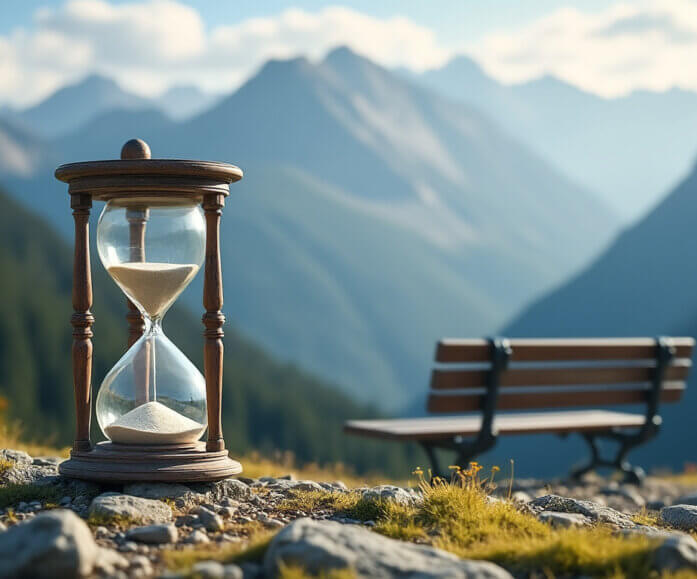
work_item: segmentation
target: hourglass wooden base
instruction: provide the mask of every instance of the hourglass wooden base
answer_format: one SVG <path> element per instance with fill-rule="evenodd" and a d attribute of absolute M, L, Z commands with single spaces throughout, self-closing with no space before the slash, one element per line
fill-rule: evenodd
<path fill-rule="evenodd" d="M 74 478 L 109 483 L 143 481 L 172 482 L 206 482 L 224 479 L 243 472 L 240 463 L 229 458 L 227 450 L 215 451 L 206 451 L 206 445 L 202 442 L 174 445 L 127 445 L 108 442 L 101 442 L 88 451 L 71 451 L 70 459 L 60 464 L 59 470 L 62 475 Z"/>

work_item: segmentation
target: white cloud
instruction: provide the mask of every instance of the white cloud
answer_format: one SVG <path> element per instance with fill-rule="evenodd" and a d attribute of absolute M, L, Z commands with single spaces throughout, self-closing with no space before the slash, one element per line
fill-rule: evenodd
<path fill-rule="evenodd" d="M 301 54 L 317 58 L 333 46 L 346 45 L 386 66 L 405 66 L 418 70 L 440 66 L 451 54 L 438 43 L 433 31 L 402 17 L 379 19 L 340 6 L 326 7 L 314 13 L 292 8 L 271 17 L 247 19 L 233 25 L 223 25 L 207 30 L 199 13 L 192 8 L 174 0 L 147 0 L 133 3 L 113 5 L 104 0 L 70 0 L 57 8 L 43 8 L 37 11 L 31 29 L 15 29 L 7 36 L 0 36 L 0 100 L 18 105 L 26 105 L 46 96 L 49 92 L 90 72 L 101 72 L 113 77 L 126 87 L 145 94 L 154 94 L 174 84 L 192 83 L 214 91 L 228 90 L 238 84 L 265 60 L 271 57 L 287 57 Z"/>
<path fill-rule="evenodd" d="M 523 27 L 488 35 L 470 51 L 491 74 L 506 82 L 519 82 L 546 74 L 552 74 L 589 91 L 608 96 L 616 96 L 638 89 L 665 90 L 674 86 L 697 90 L 697 0 L 646 0 L 634 5 L 619 3 L 611 5 L 599 12 L 587 13 L 571 7 L 559 9 Z"/>

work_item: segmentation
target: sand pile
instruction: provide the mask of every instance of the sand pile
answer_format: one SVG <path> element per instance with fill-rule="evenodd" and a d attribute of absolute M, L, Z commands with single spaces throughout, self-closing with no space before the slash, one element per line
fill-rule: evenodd
<path fill-rule="evenodd" d="M 206 427 L 203 425 L 180 414 L 157 401 L 151 401 L 137 407 L 122 416 L 104 429 L 105 434 L 114 442 L 132 444 L 173 444 L 194 442 L 200 438 Z"/>
<path fill-rule="evenodd" d="M 113 265 L 108 268 L 108 272 L 127 293 L 142 306 L 151 318 L 161 316 L 193 278 L 200 267 L 194 264 L 177 264 L 150 262 L 128 262 L 120 265 Z"/>

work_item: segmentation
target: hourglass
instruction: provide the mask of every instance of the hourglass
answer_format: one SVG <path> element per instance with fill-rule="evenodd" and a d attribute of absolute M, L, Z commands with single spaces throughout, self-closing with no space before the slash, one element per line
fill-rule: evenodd
<path fill-rule="evenodd" d="M 222 365 L 222 288 L 219 249 L 219 222 L 230 183 L 241 179 L 242 171 L 229 164 L 195 161 L 151 159 L 149 147 L 141 140 L 132 140 L 124 145 L 120 161 L 100 161 L 63 165 L 56 170 L 56 178 L 69 183 L 76 235 L 73 298 L 73 360 L 77 431 L 70 459 L 60 465 L 60 472 L 67 476 L 104 481 L 154 480 L 165 481 L 195 481 L 216 480 L 241 472 L 241 464 L 229 458 L 223 442 L 221 423 Z M 97 421 L 107 441 L 94 445 L 90 442 L 92 325 L 88 222 L 92 200 L 106 201 L 97 226 L 97 250 L 103 266 L 128 299 L 130 331 L 129 348 L 102 381 L 95 403 Z M 162 322 L 166 312 L 196 275 L 204 261 L 204 298 L 205 316 L 204 375 L 164 334 Z M 207 429 L 207 442 L 198 442 Z"/>

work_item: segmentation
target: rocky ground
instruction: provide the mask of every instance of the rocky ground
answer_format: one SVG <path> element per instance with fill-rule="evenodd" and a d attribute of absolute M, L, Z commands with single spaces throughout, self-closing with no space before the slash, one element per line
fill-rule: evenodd
<path fill-rule="evenodd" d="M 290 563 L 313 575 L 330 569 L 349 568 L 354 575 L 368 577 L 414 576 L 503 578 L 512 576 L 508 570 L 489 562 L 464 560 L 428 545 L 395 540 L 373 532 L 375 520 L 346 517 L 334 504 L 315 499 L 323 493 L 335 497 L 359 494 L 364 500 L 413 505 L 422 500 L 420 490 L 385 486 L 349 490 L 341 481 L 321 482 L 294 479 L 292 475 L 280 478 L 234 479 L 195 485 L 144 483 L 107 487 L 57 476 L 58 458 L 34 458 L 20 451 L 0 450 L 0 577 L 124 577 L 179 576 L 247 578 L 279 576 Z M 582 484 L 566 484 L 561 481 L 520 480 L 492 491 L 489 502 L 512 501 L 517 508 L 556 528 L 606 526 L 621 535 L 645 535 L 657 540 L 651 564 L 656 571 L 697 570 L 697 543 L 689 533 L 697 531 L 697 494 L 679 483 L 650 477 L 641 488 L 593 477 Z M 220 551 L 230 554 L 250 553 L 227 565 L 214 560 Z M 305 495 L 316 498 L 310 502 L 297 499 Z"/>

